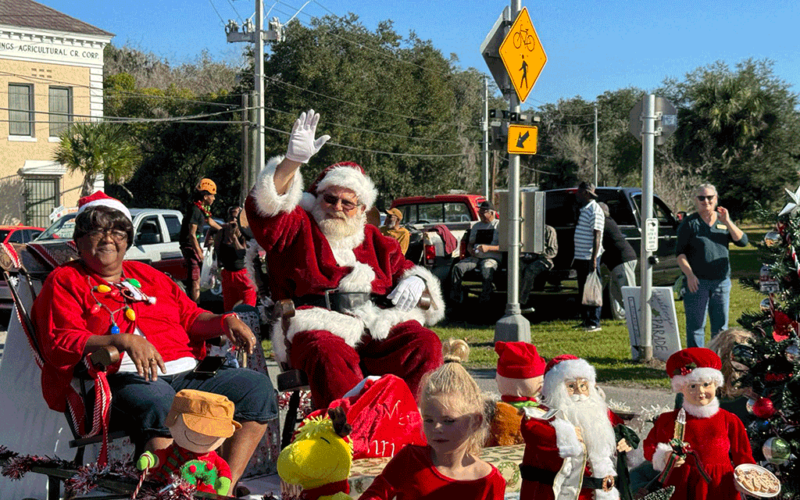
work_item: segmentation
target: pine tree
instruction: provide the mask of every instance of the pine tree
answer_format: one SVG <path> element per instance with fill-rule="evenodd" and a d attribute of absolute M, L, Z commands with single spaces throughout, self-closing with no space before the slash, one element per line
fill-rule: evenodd
<path fill-rule="evenodd" d="M 736 345 L 733 359 L 747 366 L 749 371 L 738 380 L 738 385 L 752 388 L 755 397 L 748 401 L 748 408 L 757 417 L 747 428 L 755 459 L 774 472 L 781 482 L 782 489 L 779 499 L 800 499 L 800 375 L 800 324 L 800 235 L 800 187 L 796 193 L 789 193 L 792 200 L 778 215 L 760 210 L 761 221 L 774 224 L 774 230 L 766 234 L 763 242 L 758 244 L 763 264 L 758 282 L 751 280 L 747 285 L 769 295 L 760 304 L 760 312 L 746 313 L 738 320 L 741 325 L 755 334 L 755 339 L 747 344 Z"/>

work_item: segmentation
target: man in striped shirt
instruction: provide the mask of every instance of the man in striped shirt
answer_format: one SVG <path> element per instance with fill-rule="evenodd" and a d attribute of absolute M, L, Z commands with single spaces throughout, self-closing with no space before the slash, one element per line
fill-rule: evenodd
<path fill-rule="evenodd" d="M 574 254 L 573 267 L 577 273 L 579 292 L 579 298 L 583 297 L 585 284 L 589 273 L 599 273 L 599 261 L 602 251 L 602 237 L 604 228 L 605 218 L 603 211 L 596 201 L 597 197 L 594 184 L 581 182 L 576 193 L 576 199 L 581 208 L 574 236 Z M 601 330 L 600 324 L 601 306 L 588 306 L 582 305 L 582 316 L 584 329 L 588 332 L 596 332 Z"/>

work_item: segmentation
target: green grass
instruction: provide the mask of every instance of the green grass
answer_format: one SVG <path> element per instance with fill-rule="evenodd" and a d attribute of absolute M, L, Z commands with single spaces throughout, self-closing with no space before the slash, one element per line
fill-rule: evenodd
<path fill-rule="evenodd" d="M 552 307 L 560 318 L 542 321 L 531 325 L 531 338 L 539 353 L 548 359 L 560 354 L 569 353 L 586 359 L 595 366 L 599 380 L 607 384 L 634 387 L 669 388 L 669 380 L 663 368 L 663 363 L 655 362 L 648 365 L 631 360 L 629 337 L 625 322 L 603 319 L 601 332 L 587 334 L 581 329 L 572 328 L 580 321 L 569 313 L 575 310 L 574 304 L 566 305 L 567 295 L 555 297 Z M 744 277 L 757 278 L 761 265 L 756 247 L 749 245 L 742 249 L 731 245 L 732 287 L 730 302 L 730 326 L 735 326 L 738 318 L 746 311 L 757 311 L 764 296 L 741 285 L 738 280 Z M 493 349 L 494 325 L 481 325 L 469 323 L 445 321 L 432 329 L 443 339 L 455 337 L 465 339 L 472 348 L 468 367 L 476 370 L 496 368 L 497 356 Z M 743 226 L 752 242 L 762 241 L 767 229 L 763 227 Z M 676 309 L 682 341 L 685 345 L 685 317 L 683 301 L 676 301 Z M 267 356 L 271 355 L 270 341 L 263 341 Z M 707 324 L 706 339 L 710 336 Z"/>
<path fill-rule="evenodd" d="M 573 328 L 578 322 L 577 317 L 544 321 L 531 325 L 531 338 L 539 353 L 548 359 L 560 354 L 569 353 L 586 359 L 595 366 L 600 381 L 615 385 L 669 388 L 669 381 L 662 364 L 656 362 L 649 366 L 642 363 L 632 361 L 627 327 L 624 321 L 603 319 L 601 332 L 590 334 Z M 741 285 L 738 280 L 744 277 L 757 277 L 761 266 L 756 247 L 749 245 L 743 248 L 731 245 L 732 287 L 730 302 L 729 326 L 735 326 L 738 318 L 746 311 L 757 311 L 764 296 Z M 471 345 L 472 349 L 468 366 L 477 369 L 487 369 L 496 367 L 497 357 L 493 349 L 494 325 L 476 325 L 463 323 L 441 325 L 434 328 L 442 339 L 454 337 L 464 339 Z M 676 301 L 676 311 L 683 345 L 685 343 L 685 313 L 682 301 Z M 762 227 L 745 227 L 750 241 L 761 241 L 767 230 Z M 710 338 L 710 328 L 707 323 L 706 340 Z"/>

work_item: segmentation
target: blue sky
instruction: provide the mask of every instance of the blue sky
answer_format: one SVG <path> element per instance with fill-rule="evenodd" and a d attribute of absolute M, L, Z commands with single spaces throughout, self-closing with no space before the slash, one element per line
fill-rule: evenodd
<path fill-rule="evenodd" d="M 800 24 L 800 3 L 796 0 L 767 0 L 760 2 L 733 0 L 669 0 L 661 2 L 609 0 L 553 0 L 549 2 L 524 2 L 549 59 L 524 108 L 579 95 L 590 101 L 605 91 L 634 86 L 648 90 L 657 88 L 666 76 L 681 79 L 689 70 L 721 60 L 732 65 L 749 57 L 773 59 L 775 74 L 790 84 L 794 92 L 800 92 L 800 45 L 795 35 Z M 100 0 L 38 0 L 48 6 L 116 34 L 113 43 L 119 47 L 127 43 L 139 49 L 150 51 L 175 63 L 193 60 L 205 48 L 216 58 L 236 58 L 243 45 L 226 43 L 222 20 L 248 18 L 254 13 L 255 0 L 139 0 L 135 2 Z M 490 0 L 311 0 L 296 18 L 307 25 L 311 16 L 357 14 L 364 25 L 372 31 L 381 20 L 393 20 L 395 30 L 405 37 L 411 30 L 447 55 L 455 53 L 463 68 L 472 67 L 489 74 L 478 47 L 507 3 Z M 269 17 L 277 16 L 285 23 L 306 0 L 265 0 L 265 12 L 273 7 Z"/>

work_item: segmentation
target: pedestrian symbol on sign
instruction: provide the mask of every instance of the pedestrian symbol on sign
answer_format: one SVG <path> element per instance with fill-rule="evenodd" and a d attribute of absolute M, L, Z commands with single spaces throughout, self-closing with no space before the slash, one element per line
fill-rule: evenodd
<path fill-rule="evenodd" d="M 521 85 L 523 80 L 525 83 L 525 87 L 528 88 L 527 71 L 528 64 L 524 59 L 524 54 L 522 57 L 522 65 L 520 69 L 522 72 L 522 77 L 520 85 Z"/>

